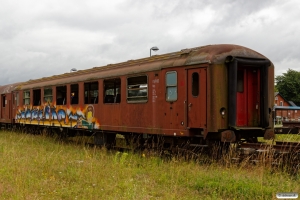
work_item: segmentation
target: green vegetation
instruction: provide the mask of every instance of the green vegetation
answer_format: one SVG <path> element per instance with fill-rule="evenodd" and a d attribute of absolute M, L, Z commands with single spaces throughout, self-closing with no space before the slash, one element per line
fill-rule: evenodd
<path fill-rule="evenodd" d="M 278 141 L 283 141 L 296 142 L 300 142 L 300 134 L 277 134 L 275 140 Z"/>
<path fill-rule="evenodd" d="M 275 77 L 276 85 L 275 87 L 277 91 L 279 91 L 282 96 L 290 101 L 292 101 L 297 105 L 299 106 L 300 104 L 300 72 L 296 71 L 297 70 L 288 69 L 286 73 L 283 73 L 283 75 L 279 75 Z"/>
<path fill-rule="evenodd" d="M 283 172 L 274 171 L 262 166 L 250 166 L 245 164 L 237 166 L 231 163 L 224 165 L 217 163 L 204 164 L 199 161 L 186 161 L 176 158 L 164 159 L 148 155 L 116 152 L 111 152 L 104 149 L 88 147 L 82 144 L 61 143 L 52 138 L 41 136 L 28 135 L 1 131 L 0 136 L 0 199 L 276 199 L 275 192 L 300 192 L 300 181 L 298 176 L 291 176 Z"/>

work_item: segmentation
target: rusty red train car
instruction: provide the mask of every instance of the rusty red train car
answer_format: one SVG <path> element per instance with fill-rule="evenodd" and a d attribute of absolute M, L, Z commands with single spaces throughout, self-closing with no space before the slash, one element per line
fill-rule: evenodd
<path fill-rule="evenodd" d="M 1 97 L 1 116 L 0 123 L 6 127 L 24 127 L 37 131 L 57 131 L 72 136 L 79 134 L 94 134 L 98 144 L 105 144 L 113 142 L 117 134 L 122 135 L 127 138 L 139 135 L 143 143 L 150 138 L 162 136 L 167 146 L 179 145 L 185 142 L 196 145 L 208 141 L 236 142 L 242 139 L 252 141 L 259 137 L 274 138 L 274 130 L 271 113 L 274 102 L 274 67 L 271 61 L 260 53 L 245 47 L 234 45 L 220 44 L 222 45 L 211 45 L 181 50 L 181 51 L 104 66 L 32 80 L 0 87 Z"/>

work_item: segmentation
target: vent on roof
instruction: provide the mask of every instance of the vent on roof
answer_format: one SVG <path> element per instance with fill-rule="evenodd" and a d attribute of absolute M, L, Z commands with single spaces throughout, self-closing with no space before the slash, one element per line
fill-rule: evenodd
<path fill-rule="evenodd" d="M 181 51 L 181 55 L 184 54 L 189 54 L 190 53 L 192 49 L 182 49 Z"/>

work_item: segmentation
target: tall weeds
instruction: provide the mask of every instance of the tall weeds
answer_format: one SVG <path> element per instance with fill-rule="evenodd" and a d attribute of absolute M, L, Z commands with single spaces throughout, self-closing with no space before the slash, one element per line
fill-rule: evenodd
<path fill-rule="evenodd" d="M 92 147 L 79 143 L 58 142 L 50 137 L 27 135 L 0 131 L 0 199 L 7 199 L 276 199 L 275 192 L 295 192 L 300 191 L 300 182 L 297 175 L 292 176 L 285 171 L 279 170 L 273 170 L 267 165 L 260 163 L 256 165 L 250 164 L 251 157 L 238 163 L 232 162 L 235 151 L 228 152 L 218 161 L 212 159 L 208 156 L 201 156 L 193 155 L 192 160 L 180 155 L 164 157 L 159 157 L 153 154 L 108 151 L 104 148 Z"/>

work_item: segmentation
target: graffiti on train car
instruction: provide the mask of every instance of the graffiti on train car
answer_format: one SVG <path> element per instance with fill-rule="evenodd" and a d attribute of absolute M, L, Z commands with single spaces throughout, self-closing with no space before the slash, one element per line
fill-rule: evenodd
<path fill-rule="evenodd" d="M 94 116 L 94 109 L 93 105 L 89 105 L 82 109 L 76 107 L 72 107 L 68 108 L 65 106 L 50 105 L 48 103 L 43 106 L 30 106 L 28 105 L 18 109 L 15 118 L 16 123 L 32 124 L 39 125 L 59 126 L 68 127 L 78 128 L 91 129 L 99 129 L 100 125 L 98 120 Z"/>

